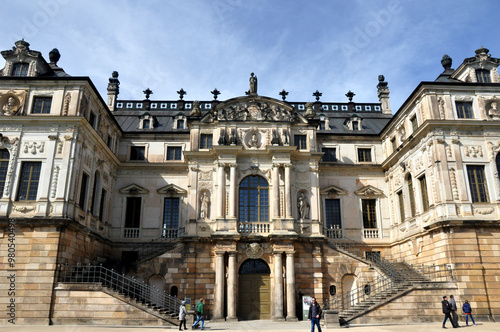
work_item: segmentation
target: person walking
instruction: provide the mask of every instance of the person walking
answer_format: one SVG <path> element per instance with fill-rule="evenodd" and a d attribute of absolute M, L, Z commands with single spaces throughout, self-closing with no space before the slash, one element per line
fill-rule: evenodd
<path fill-rule="evenodd" d="M 309 310 L 308 317 L 308 321 L 311 321 L 311 332 L 314 332 L 315 326 L 316 324 L 318 328 L 318 332 L 322 332 L 320 325 L 320 320 L 322 312 L 320 305 L 317 303 L 315 298 L 313 297 L 311 301 L 311 304 Z"/>
<path fill-rule="evenodd" d="M 465 315 L 466 319 L 466 326 L 468 326 L 468 319 L 470 315 L 471 320 L 473 324 L 473 325 L 477 325 L 476 324 L 472 315 L 472 310 L 470 305 L 467 299 L 464 303 L 462 309 Z"/>
<path fill-rule="evenodd" d="M 195 311 L 197 318 L 195 322 L 192 326 L 193 331 L 194 330 L 201 319 L 201 330 L 204 330 L 204 298 L 200 298 Z"/>
<path fill-rule="evenodd" d="M 179 318 L 180 322 L 179 327 L 179 331 L 183 331 L 182 328 L 183 323 L 184 325 L 184 330 L 187 330 L 186 323 L 186 319 L 187 311 L 185 305 L 186 301 L 182 301 L 179 310 Z"/>
<path fill-rule="evenodd" d="M 453 323 L 454 327 L 459 327 L 459 326 L 458 322 L 459 318 L 457 311 L 457 306 L 453 295 L 450 295 L 450 299 L 449 303 L 452 309 L 451 315 L 452 313 Z"/>
<path fill-rule="evenodd" d="M 447 299 L 447 296 L 443 296 L 442 307 L 442 311 L 445 315 L 445 317 L 443 323 L 442 328 L 446 328 L 445 324 L 448 319 L 449 319 L 454 329 L 456 327 L 450 314 L 451 310 L 452 312 L 451 306 Z"/>

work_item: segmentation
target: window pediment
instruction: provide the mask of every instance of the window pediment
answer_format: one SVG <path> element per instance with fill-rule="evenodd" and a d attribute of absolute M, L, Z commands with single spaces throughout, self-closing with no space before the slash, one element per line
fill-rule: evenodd
<path fill-rule="evenodd" d="M 149 193 L 149 190 L 145 188 L 134 183 L 120 189 L 119 192 L 122 194 L 136 195 L 141 194 L 145 194 Z"/>
<path fill-rule="evenodd" d="M 178 186 L 173 184 L 169 184 L 157 190 L 158 193 L 161 194 L 166 194 L 170 195 L 183 196 L 187 195 L 187 191 L 184 189 Z"/>
<path fill-rule="evenodd" d="M 320 193 L 322 195 L 328 196 L 330 197 L 334 197 L 338 196 L 345 195 L 348 193 L 347 191 L 339 187 L 333 185 L 331 186 L 330 186 L 321 190 Z"/>
<path fill-rule="evenodd" d="M 382 196 L 384 195 L 383 191 L 373 186 L 369 185 L 367 185 L 358 190 L 357 189 L 354 193 L 359 196 L 371 197 Z"/>

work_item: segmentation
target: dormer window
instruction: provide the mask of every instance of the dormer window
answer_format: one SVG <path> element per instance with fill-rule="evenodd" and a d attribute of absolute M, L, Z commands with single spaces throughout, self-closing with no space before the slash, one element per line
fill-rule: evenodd
<path fill-rule="evenodd" d="M 137 129 L 151 129 L 155 127 L 155 122 L 156 124 L 155 118 L 148 113 L 144 113 L 140 118 L 139 128 Z"/>
<path fill-rule="evenodd" d="M 344 125 L 350 130 L 355 131 L 360 131 L 363 129 L 362 122 L 362 118 L 358 117 L 360 116 L 353 115 L 352 117 L 348 118 L 344 121 Z"/>
<path fill-rule="evenodd" d="M 29 64 L 27 63 L 17 63 L 13 65 L 12 76 L 19 77 L 27 77 L 28 75 Z"/>
<path fill-rule="evenodd" d="M 476 74 L 477 82 L 480 83 L 491 83 L 490 70 L 481 69 L 477 69 L 475 70 Z"/>
<path fill-rule="evenodd" d="M 183 130 L 181 129 L 186 129 L 186 120 L 184 115 L 180 114 L 176 116 L 175 115 L 173 127 L 175 129 Z"/>

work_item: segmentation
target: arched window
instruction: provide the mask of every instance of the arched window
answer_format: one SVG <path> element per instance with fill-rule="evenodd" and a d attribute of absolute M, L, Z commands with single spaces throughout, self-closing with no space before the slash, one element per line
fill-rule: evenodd
<path fill-rule="evenodd" d="M 3 193 L 7 176 L 7 172 L 10 156 L 9 151 L 5 149 L 0 149 L 0 199 L 3 195 Z"/>
<path fill-rule="evenodd" d="M 264 260 L 260 259 L 247 259 L 246 261 L 242 263 L 239 270 L 239 274 L 270 274 L 270 269 L 268 265 Z"/>
<path fill-rule="evenodd" d="M 255 175 L 246 177 L 241 183 L 239 190 L 239 222 L 269 222 L 269 196 L 268 192 L 269 190 L 267 181 L 263 177 Z"/>

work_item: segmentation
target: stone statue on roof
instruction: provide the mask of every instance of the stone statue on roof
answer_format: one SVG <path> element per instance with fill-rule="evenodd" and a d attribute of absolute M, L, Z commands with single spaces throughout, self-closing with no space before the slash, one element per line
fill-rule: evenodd
<path fill-rule="evenodd" d="M 249 77 L 250 87 L 249 94 L 252 95 L 257 95 L 257 77 L 253 75 L 255 74 L 252 71 L 251 75 L 250 79 Z"/>

